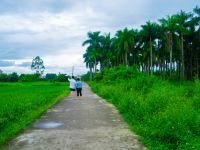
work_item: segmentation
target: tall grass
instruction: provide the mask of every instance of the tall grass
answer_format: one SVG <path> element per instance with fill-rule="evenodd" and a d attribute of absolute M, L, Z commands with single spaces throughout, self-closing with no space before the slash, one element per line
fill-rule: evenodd
<path fill-rule="evenodd" d="M 162 149 L 166 150 L 177 149 L 200 149 L 200 81 L 192 82 L 173 83 L 168 81 L 164 81 L 156 77 L 150 77 L 144 74 L 137 72 L 135 68 L 114 68 L 116 69 L 106 70 L 95 76 L 95 81 L 89 83 L 91 84 L 92 90 L 115 105 L 124 118 L 129 124 L 131 129 L 139 135 L 140 135 L 140 140 L 150 149 Z"/>
<path fill-rule="evenodd" d="M 4 143 L 7 140 L 11 138 L 18 132 L 22 129 L 24 128 L 31 122 L 35 119 L 48 108 L 58 101 L 62 99 L 69 91 L 67 89 L 67 84 L 65 83 L 35 82 L 31 83 L 0 83 L 0 144 Z"/>

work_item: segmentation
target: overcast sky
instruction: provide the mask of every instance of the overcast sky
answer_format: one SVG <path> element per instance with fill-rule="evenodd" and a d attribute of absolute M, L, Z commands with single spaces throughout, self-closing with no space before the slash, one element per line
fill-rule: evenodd
<path fill-rule="evenodd" d="M 87 31 L 101 31 L 102 33 L 109 32 L 113 35 L 116 31 L 125 27 L 134 28 L 138 28 L 148 20 L 155 21 L 168 15 L 173 14 L 182 10 L 189 12 L 197 5 L 200 6 L 200 0 L 0 0 L 0 69 L 5 72 L 32 73 L 30 67 L 32 59 L 37 56 L 41 56 L 44 62 L 46 69 L 45 73 L 50 72 L 58 73 L 58 72 L 71 74 L 71 70 L 72 66 L 75 66 L 75 73 L 80 74 L 86 71 L 82 56 L 85 51 L 85 48 L 81 46 L 83 41 L 87 38 Z"/>

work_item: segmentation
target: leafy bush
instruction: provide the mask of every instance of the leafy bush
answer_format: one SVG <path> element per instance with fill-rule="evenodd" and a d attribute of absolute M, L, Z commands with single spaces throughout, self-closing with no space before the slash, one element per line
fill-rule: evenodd
<path fill-rule="evenodd" d="M 193 108 L 200 113 L 200 81 L 198 80 L 196 80 L 195 83 L 195 87 L 193 99 L 193 103 L 191 104 L 193 104 Z"/>
<path fill-rule="evenodd" d="M 56 74 L 49 73 L 47 74 L 46 75 L 46 79 L 49 80 L 56 80 L 57 76 Z"/>
<path fill-rule="evenodd" d="M 19 75 L 18 77 L 17 73 L 13 72 L 12 74 L 0 74 L 0 82 L 17 82 L 19 79 Z"/>
<path fill-rule="evenodd" d="M 11 73 L 13 74 L 9 74 L 8 77 L 8 81 L 11 82 L 18 82 L 19 78 L 20 77 L 16 74 L 18 73 Z"/>
<path fill-rule="evenodd" d="M 38 81 L 40 76 L 39 74 L 21 74 L 19 78 L 21 80 L 19 81 L 25 82 L 29 82 Z"/>
<path fill-rule="evenodd" d="M 67 82 L 68 80 L 68 76 L 65 75 L 67 74 L 59 74 L 55 80 L 59 82 Z"/>
<path fill-rule="evenodd" d="M 121 66 L 120 66 L 110 69 L 107 68 L 103 70 L 99 73 L 95 74 L 94 79 L 95 80 L 97 81 L 102 80 L 105 82 L 111 82 L 117 80 L 126 79 L 130 79 L 136 77 L 137 74 L 140 74 L 137 66 L 127 67 Z"/>
<path fill-rule="evenodd" d="M 90 81 L 90 72 L 87 72 L 87 73 L 81 76 L 81 79 L 84 81 Z"/>
<path fill-rule="evenodd" d="M 3 73 L 4 74 L 0 74 L 0 82 L 7 82 L 8 80 L 8 75 Z"/>

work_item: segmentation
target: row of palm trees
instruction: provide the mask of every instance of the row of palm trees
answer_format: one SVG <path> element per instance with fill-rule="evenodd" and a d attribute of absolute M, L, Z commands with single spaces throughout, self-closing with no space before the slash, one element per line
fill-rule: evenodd
<path fill-rule="evenodd" d="M 141 26 L 141 29 L 130 29 L 126 28 L 122 30 L 117 31 L 114 37 L 111 37 L 110 33 L 106 34 L 102 34 L 99 32 L 89 32 L 87 40 L 83 42 L 83 46 L 87 46 L 85 54 L 83 56 L 87 67 L 89 67 L 91 72 L 96 72 L 99 64 L 101 69 L 106 67 L 109 68 L 115 66 L 122 65 L 129 66 L 134 65 L 138 65 L 141 71 L 146 72 L 150 74 L 160 74 L 164 78 L 172 78 L 174 77 L 182 79 L 191 79 L 200 75 L 199 67 L 200 63 L 200 9 L 197 5 L 193 10 L 194 11 L 189 13 L 182 11 L 176 14 L 168 16 L 159 20 L 158 22 L 153 22 L 149 21 L 145 24 Z"/>

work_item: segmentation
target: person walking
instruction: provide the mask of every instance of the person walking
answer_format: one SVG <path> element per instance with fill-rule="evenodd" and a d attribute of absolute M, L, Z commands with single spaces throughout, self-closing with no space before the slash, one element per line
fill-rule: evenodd
<path fill-rule="evenodd" d="M 76 79 L 75 81 L 74 76 L 73 76 L 70 78 L 69 76 L 68 80 L 70 83 L 70 87 L 71 95 L 75 95 L 76 85 Z"/>
<path fill-rule="evenodd" d="M 80 78 L 78 78 L 76 84 L 77 96 L 82 96 L 82 81 L 81 83 Z"/>

